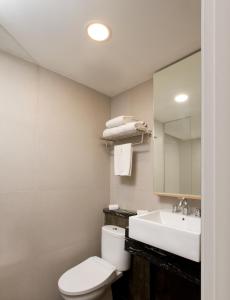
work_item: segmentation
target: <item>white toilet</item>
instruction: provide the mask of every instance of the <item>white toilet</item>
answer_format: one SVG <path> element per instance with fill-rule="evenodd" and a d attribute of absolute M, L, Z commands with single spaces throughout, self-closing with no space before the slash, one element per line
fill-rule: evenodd
<path fill-rule="evenodd" d="M 125 229 L 111 225 L 102 226 L 101 249 L 102 258 L 94 256 L 87 259 L 81 263 L 67 271 L 61 276 L 58 282 L 59 291 L 64 299 L 69 300 L 83 300 L 100 299 L 110 285 L 115 281 L 122 276 L 122 272 L 128 270 L 130 266 L 130 254 L 124 250 L 125 242 Z"/>

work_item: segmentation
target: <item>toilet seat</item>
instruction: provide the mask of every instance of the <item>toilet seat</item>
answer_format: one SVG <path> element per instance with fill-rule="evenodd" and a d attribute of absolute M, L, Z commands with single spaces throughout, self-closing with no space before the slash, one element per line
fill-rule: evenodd
<path fill-rule="evenodd" d="M 116 268 L 111 264 L 101 258 L 95 256 L 87 259 L 78 265 L 67 271 L 61 276 L 58 282 L 59 289 L 62 293 L 67 295 L 74 296 L 86 294 L 91 292 L 101 287 L 103 287 L 108 280 L 116 276 Z"/>

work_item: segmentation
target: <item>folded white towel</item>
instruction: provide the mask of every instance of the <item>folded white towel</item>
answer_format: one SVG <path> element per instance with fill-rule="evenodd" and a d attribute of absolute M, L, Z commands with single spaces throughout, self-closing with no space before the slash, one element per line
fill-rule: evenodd
<path fill-rule="evenodd" d="M 146 131 L 148 127 L 146 123 L 142 121 L 138 121 L 134 122 L 130 122 L 128 123 L 127 124 L 112 128 L 108 128 L 103 131 L 103 136 L 104 138 L 122 137 L 128 135 L 130 136 L 135 134 L 137 129 L 144 130 L 146 129 Z"/>
<path fill-rule="evenodd" d="M 129 144 L 117 145 L 114 148 L 114 174 L 117 176 L 131 176 L 132 168 L 132 156 L 133 152 L 132 145 L 131 143 L 127 143 Z"/>
<path fill-rule="evenodd" d="M 129 122 L 136 121 L 138 120 L 133 116 L 119 116 L 117 117 L 116 117 L 107 121 L 105 125 L 106 125 L 106 128 L 111 128 L 123 125 Z"/>

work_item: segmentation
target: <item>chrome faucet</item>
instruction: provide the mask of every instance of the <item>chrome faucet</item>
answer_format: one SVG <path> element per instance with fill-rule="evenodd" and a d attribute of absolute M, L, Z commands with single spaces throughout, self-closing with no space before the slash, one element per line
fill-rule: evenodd
<path fill-rule="evenodd" d="M 181 198 L 183 199 L 180 199 L 179 203 L 175 205 L 173 205 L 173 211 L 174 213 L 181 212 L 182 212 L 183 215 L 189 215 L 190 211 L 190 207 L 186 198 Z"/>

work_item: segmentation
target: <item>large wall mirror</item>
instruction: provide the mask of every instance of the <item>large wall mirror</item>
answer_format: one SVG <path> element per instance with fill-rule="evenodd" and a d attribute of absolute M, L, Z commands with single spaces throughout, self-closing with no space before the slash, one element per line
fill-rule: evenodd
<path fill-rule="evenodd" d="M 154 191 L 158 194 L 169 194 L 176 195 L 180 194 L 193 196 L 198 199 L 201 192 L 201 55 L 199 51 L 159 71 L 154 74 Z"/>

